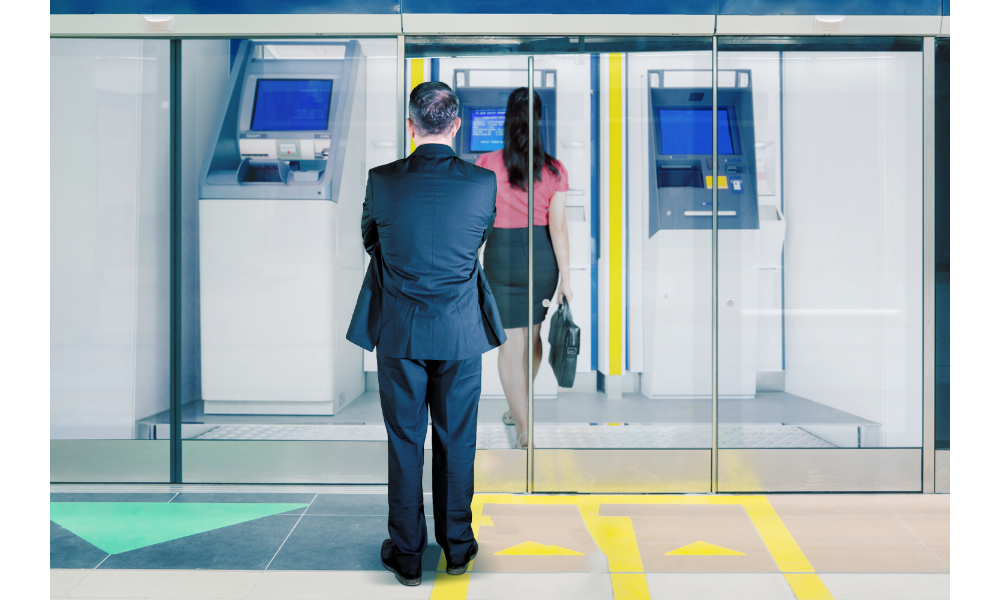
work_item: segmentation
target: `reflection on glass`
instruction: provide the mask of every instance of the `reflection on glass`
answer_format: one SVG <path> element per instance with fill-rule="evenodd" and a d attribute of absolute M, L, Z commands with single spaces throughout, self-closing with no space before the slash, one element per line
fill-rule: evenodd
<path fill-rule="evenodd" d="M 744 159 L 735 170 L 732 158 L 719 156 L 719 323 L 720 447 L 733 448 L 915 447 L 921 445 L 921 258 L 922 252 L 921 55 L 914 52 L 722 52 L 718 69 L 746 74 L 748 105 L 735 113 Z M 738 242 L 724 224 L 738 221 L 745 225 L 750 211 L 755 217 Z M 727 206 L 726 196 L 744 200 Z"/>
<path fill-rule="evenodd" d="M 152 433 L 142 420 L 169 408 L 169 41 L 52 39 L 50 43 L 51 138 L 50 142 L 51 282 L 51 399 L 50 434 L 52 439 L 149 439 Z"/>

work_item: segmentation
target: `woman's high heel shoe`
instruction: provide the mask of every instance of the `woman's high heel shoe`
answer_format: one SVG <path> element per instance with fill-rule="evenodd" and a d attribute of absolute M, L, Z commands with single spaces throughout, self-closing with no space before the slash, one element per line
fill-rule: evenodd
<path fill-rule="evenodd" d="M 527 447 L 527 439 L 522 446 L 521 442 L 522 438 L 528 435 L 527 431 L 522 433 L 514 443 L 513 448 L 516 449 L 522 449 Z"/>

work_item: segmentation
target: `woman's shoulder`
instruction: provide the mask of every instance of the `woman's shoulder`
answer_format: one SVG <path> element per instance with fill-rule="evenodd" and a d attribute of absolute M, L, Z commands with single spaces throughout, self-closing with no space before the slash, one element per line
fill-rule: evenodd
<path fill-rule="evenodd" d="M 497 166 L 503 166 L 503 162 L 502 149 L 481 154 L 477 159 L 475 164 L 482 167 L 491 168 L 491 169 Z"/>

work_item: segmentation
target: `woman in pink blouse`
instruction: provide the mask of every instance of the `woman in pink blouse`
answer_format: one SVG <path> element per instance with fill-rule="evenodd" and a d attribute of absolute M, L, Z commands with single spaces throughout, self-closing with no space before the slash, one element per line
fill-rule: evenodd
<path fill-rule="evenodd" d="M 529 308 L 527 300 L 528 266 L 527 164 L 528 160 L 528 89 L 519 87 L 511 93 L 506 108 L 503 149 L 481 155 L 475 164 L 495 172 L 497 180 L 496 222 L 484 250 L 484 271 L 497 303 L 507 340 L 499 349 L 498 365 L 501 382 L 510 409 L 503 416 L 504 423 L 516 425 L 515 449 L 526 446 L 527 426 L 526 400 L 528 387 L 527 358 Z M 534 294 L 531 321 L 534 344 L 532 381 L 536 375 L 542 359 L 540 332 L 550 297 L 556 303 L 571 300 L 568 233 L 565 213 L 568 176 L 563 164 L 544 152 L 540 126 L 542 104 L 536 92 L 532 122 L 534 140 L 533 157 L 534 212 L 532 221 L 534 253 Z"/>

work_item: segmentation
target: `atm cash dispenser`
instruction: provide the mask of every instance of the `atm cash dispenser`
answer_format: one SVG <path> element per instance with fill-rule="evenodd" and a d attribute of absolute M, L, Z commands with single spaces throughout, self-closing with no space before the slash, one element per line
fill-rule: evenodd
<path fill-rule="evenodd" d="M 649 89 L 649 235 L 656 266 L 645 274 L 647 305 L 644 351 L 647 368 L 642 377 L 642 391 L 646 396 L 701 397 L 711 396 L 711 239 L 713 178 L 712 159 L 712 87 L 665 87 L 673 81 L 690 79 L 690 72 L 679 72 L 680 78 L 667 71 L 655 70 L 648 73 Z M 730 397 L 753 397 L 756 391 L 756 311 L 758 303 L 758 254 L 760 229 L 758 211 L 752 85 L 749 71 L 730 72 L 732 86 L 718 88 L 718 135 L 719 319 L 719 395 Z"/>
<path fill-rule="evenodd" d="M 230 78 L 229 87 L 199 177 L 202 390 L 206 414 L 332 415 L 364 391 L 362 350 L 344 339 L 362 278 L 364 262 L 359 226 L 365 189 L 365 59 L 358 42 L 260 42 L 242 41 Z"/>
<path fill-rule="evenodd" d="M 481 154 L 502 149 L 506 108 L 510 94 L 518 87 L 527 86 L 527 71 L 516 71 L 481 69 L 456 69 L 454 73 L 454 90 L 459 98 L 460 116 L 463 124 L 456 138 L 455 150 L 459 157 L 474 163 Z M 556 157 L 556 71 L 536 71 L 536 83 L 535 90 L 542 102 L 542 116 L 540 126 L 543 146 L 549 155 Z M 510 79 L 512 74 L 522 75 L 524 81 L 521 85 L 495 86 L 497 79 Z M 496 79 L 490 76 L 496 72 Z"/>

